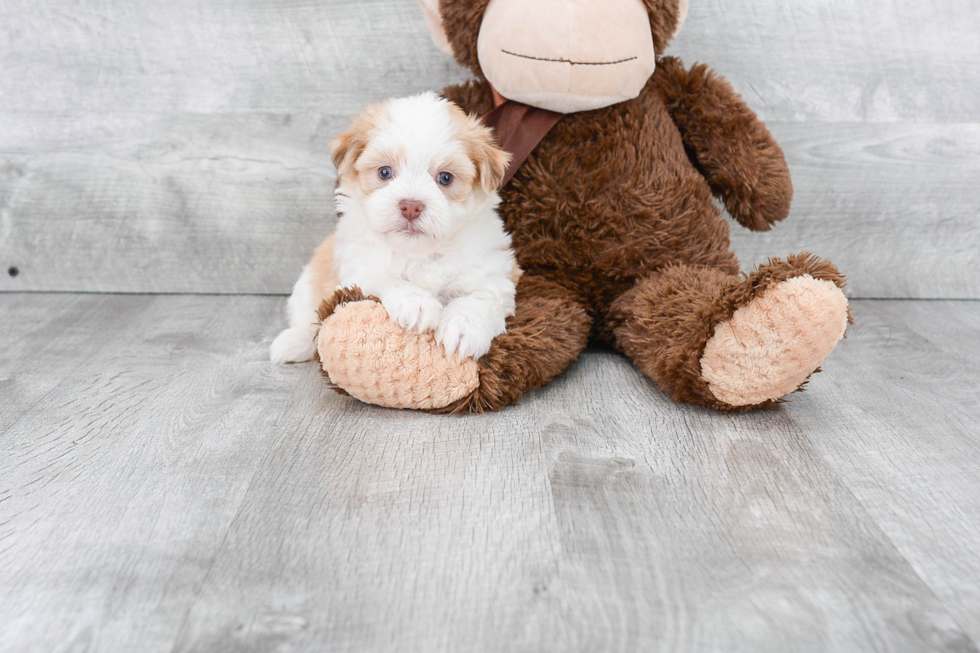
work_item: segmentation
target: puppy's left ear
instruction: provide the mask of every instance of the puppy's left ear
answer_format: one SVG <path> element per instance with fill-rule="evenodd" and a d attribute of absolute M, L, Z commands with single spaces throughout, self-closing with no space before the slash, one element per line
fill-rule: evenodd
<path fill-rule="evenodd" d="M 483 150 L 476 162 L 483 188 L 489 193 L 499 189 L 506 175 L 512 156 L 496 146 L 491 138 L 490 142 Z"/>
<path fill-rule="evenodd" d="M 493 131 L 474 116 L 467 115 L 456 105 L 449 102 L 449 109 L 455 135 L 464 143 L 469 156 L 476 169 L 478 181 L 487 193 L 491 193 L 500 187 L 505 177 L 512 156 L 497 146 Z"/>
<path fill-rule="evenodd" d="M 470 155 L 477 169 L 480 184 L 487 193 L 491 193 L 499 189 L 506 175 L 512 156 L 497 146 L 492 131 L 472 119 L 474 124 L 473 135 L 471 139 Z"/>

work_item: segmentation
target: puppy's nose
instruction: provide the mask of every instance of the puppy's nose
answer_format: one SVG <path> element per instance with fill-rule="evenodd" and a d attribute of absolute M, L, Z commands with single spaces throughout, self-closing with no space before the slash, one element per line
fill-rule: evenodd
<path fill-rule="evenodd" d="M 398 204 L 403 217 L 410 222 L 416 221 L 425 209 L 425 205 L 421 202 L 414 200 L 403 200 Z"/>

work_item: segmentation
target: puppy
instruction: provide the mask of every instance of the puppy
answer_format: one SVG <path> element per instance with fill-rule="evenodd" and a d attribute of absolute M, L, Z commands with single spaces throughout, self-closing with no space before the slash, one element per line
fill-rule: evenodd
<path fill-rule="evenodd" d="M 430 93 L 373 105 L 354 119 L 352 126 L 332 143 L 333 159 L 339 174 L 335 193 L 338 219 L 332 258 L 326 240 L 296 283 L 288 304 L 290 328 L 282 332 L 271 345 L 271 359 L 278 364 L 313 359 L 318 306 L 339 287 L 358 287 L 366 294 L 378 297 L 393 320 L 406 329 L 432 331 L 449 356 L 480 358 L 489 350 L 493 338 L 505 331 L 505 319 L 514 312 L 517 268 L 509 239 L 496 210 L 500 200 L 497 191 L 511 157 L 495 146 L 492 132 L 453 104 Z M 340 281 L 338 287 L 322 280 Z"/>

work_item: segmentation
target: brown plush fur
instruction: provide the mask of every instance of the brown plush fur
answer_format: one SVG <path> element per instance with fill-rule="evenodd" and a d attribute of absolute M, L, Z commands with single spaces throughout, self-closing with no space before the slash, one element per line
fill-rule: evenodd
<path fill-rule="evenodd" d="M 689 159 L 680 136 L 652 79 L 638 99 L 603 109 L 566 116 L 539 145 L 503 192 L 500 213 L 512 235 L 520 266 L 528 273 L 547 278 L 575 292 L 578 300 L 596 321 L 594 336 L 601 337 L 604 317 L 613 301 L 641 278 L 656 270 L 678 262 L 721 269 L 737 275 L 739 264 L 729 249 L 729 227 L 713 200 L 709 184 Z M 444 92 L 450 98 L 479 113 L 492 103 L 488 83 L 473 82 Z"/>
<path fill-rule="evenodd" d="M 783 153 L 763 125 L 726 82 L 701 65 L 687 71 L 677 59 L 661 58 L 655 73 L 637 98 L 604 109 L 568 115 L 544 138 L 502 193 L 501 215 L 512 234 L 518 261 L 525 273 L 518 285 L 516 313 L 479 364 L 479 389 L 442 412 L 483 412 L 517 402 L 524 392 L 542 386 L 571 365 L 590 339 L 616 347 L 672 397 L 725 410 L 734 408 L 716 399 L 702 377 L 701 357 L 716 328 L 772 285 L 806 274 L 842 287 L 845 280 L 832 265 L 807 254 L 769 262 L 747 277 L 740 275 L 738 262 L 730 249 L 728 224 L 713 199 L 719 197 L 739 224 L 762 231 L 788 216 L 793 189 Z M 489 0 L 440 0 L 440 12 L 457 60 L 481 79 L 445 89 L 444 95 L 477 116 L 493 108 L 493 91 L 482 76 L 476 49 L 480 25 Z M 645 0 L 658 56 L 677 28 L 679 0 Z M 320 310 L 324 319 L 339 302 L 363 299 L 358 293 L 338 294 Z"/>
<path fill-rule="evenodd" d="M 343 288 L 339 289 L 328 299 L 324 300 L 318 310 L 318 322 L 321 324 L 335 312 L 338 306 L 349 303 L 361 301 L 380 301 L 379 298 L 372 296 L 365 296 L 359 287 L 355 286 L 350 288 Z"/>
<path fill-rule="evenodd" d="M 631 358 L 640 369 L 676 400 L 702 404 L 725 410 L 733 408 L 717 400 L 702 377 L 701 356 L 707 342 L 714 334 L 716 325 L 730 319 L 738 309 L 782 281 L 808 274 L 815 279 L 830 281 L 842 289 L 846 281 L 833 265 L 808 254 L 792 255 L 785 261 L 772 259 L 746 278 L 739 278 L 711 268 L 698 268 L 685 265 L 670 266 L 638 283 L 615 302 L 609 321 L 617 348 Z"/>
<path fill-rule="evenodd" d="M 456 60 L 461 66 L 471 69 L 479 78 L 485 78 L 479 63 L 477 44 L 480 25 L 490 0 L 439 0 L 439 11 Z"/>
<path fill-rule="evenodd" d="M 642 0 L 649 13 L 655 50 L 658 55 L 663 53 L 673 35 L 677 32 L 679 17 L 680 0 Z"/>
<path fill-rule="evenodd" d="M 544 385 L 567 368 L 586 347 L 592 320 L 573 292 L 557 283 L 524 273 L 518 284 L 516 314 L 508 320 L 506 333 L 496 338 L 490 351 L 479 362 L 480 385 L 476 392 L 438 412 L 483 412 L 497 410 L 500 406 L 515 404 L 524 392 Z"/>
<path fill-rule="evenodd" d="M 687 147 L 693 150 L 693 159 L 709 183 L 714 194 L 722 198 L 730 214 L 745 227 L 757 231 L 768 231 L 773 223 L 783 220 L 789 213 L 793 192 L 789 171 L 781 150 L 763 124 L 735 93 L 727 82 L 703 65 L 696 65 L 688 72 L 677 58 L 664 58 L 659 63 L 654 79 L 664 98 L 667 108 Z"/>

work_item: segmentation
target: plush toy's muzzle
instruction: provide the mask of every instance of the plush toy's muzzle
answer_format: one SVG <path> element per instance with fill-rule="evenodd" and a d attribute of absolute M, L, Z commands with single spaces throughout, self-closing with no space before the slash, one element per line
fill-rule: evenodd
<path fill-rule="evenodd" d="M 491 0 L 481 26 L 478 43 L 479 62 L 485 75 L 503 97 L 556 112 L 569 113 L 597 109 L 636 97 L 654 72 L 656 58 L 647 10 L 640 0 L 594 0 L 590 2 L 569 2 L 565 0 Z"/>

